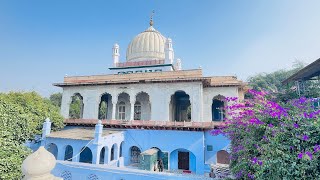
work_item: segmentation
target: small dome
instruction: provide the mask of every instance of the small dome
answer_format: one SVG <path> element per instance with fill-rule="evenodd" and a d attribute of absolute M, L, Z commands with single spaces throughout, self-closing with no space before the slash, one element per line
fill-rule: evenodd
<path fill-rule="evenodd" d="M 132 40 L 127 49 L 126 58 L 127 61 L 134 61 L 153 60 L 164 60 L 165 58 L 165 43 L 166 39 L 161 33 L 156 30 L 151 26 L 148 29 L 143 32 L 139 34 Z"/>
<path fill-rule="evenodd" d="M 43 177 L 43 179 L 53 180 L 55 179 L 59 179 L 61 178 L 56 178 L 52 175 L 50 174 L 51 170 L 55 168 L 56 161 L 55 157 L 42 146 L 39 149 L 27 157 L 23 162 L 22 166 L 22 170 L 25 176 L 24 180 L 25 179 L 33 179 L 30 177 Z"/>

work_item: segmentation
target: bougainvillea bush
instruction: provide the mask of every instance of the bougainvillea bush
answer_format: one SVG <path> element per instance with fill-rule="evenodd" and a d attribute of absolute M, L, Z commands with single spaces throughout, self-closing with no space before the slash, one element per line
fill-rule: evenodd
<path fill-rule="evenodd" d="M 319 124 L 320 120 L 320 110 L 315 108 L 312 99 L 302 98 L 285 103 L 280 105 L 270 100 L 271 98 L 267 93 L 250 90 L 249 92 L 252 96 L 252 98 L 244 100 L 244 102 L 239 103 L 236 98 L 226 98 L 228 105 L 227 109 L 228 117 L 225 121 L 224 125 L 212 131 L 213 135 L 223 134 L 231 140 L 231 162 L 230 166 L 231 170 L 237 179 L 271 179 L 275 180 L 280 179 L 320 179 L 320 128 Z"/>

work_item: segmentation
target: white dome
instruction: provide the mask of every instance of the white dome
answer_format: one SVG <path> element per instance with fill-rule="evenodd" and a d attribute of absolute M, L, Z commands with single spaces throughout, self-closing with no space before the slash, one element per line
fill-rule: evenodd
<path fill-rule="evenodd" d="M 132 40 L 127 49 L 126 58 L 127 61 L 135 61 L 154 60 L 164 60 L 165 58 L 165 45 L 166 39 L 165 37 L 161 35 L 161 33 L 156 30 L 151 26 L 148 29 L 143 32 L 139 34 Z"/>

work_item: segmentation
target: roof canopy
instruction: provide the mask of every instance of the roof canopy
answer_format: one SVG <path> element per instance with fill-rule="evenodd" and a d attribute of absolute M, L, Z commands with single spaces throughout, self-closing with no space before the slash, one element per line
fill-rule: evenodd
<path fill-rule="evenodd" d="M 284 84 L 295 81 L 302 81 L 309 80 L 316 76 L 320 76 L 320 57 L 319 59 L 315 61 L 299 71 L 288 78 L 282 82 Z"/>

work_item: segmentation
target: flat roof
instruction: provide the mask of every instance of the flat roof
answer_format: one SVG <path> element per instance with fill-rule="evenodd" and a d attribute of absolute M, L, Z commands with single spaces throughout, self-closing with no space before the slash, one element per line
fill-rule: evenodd
<path fill-rule="evenodd" d="M 288 78 L 281 83 L 286 84 L 290 82 L 302 80 L 309 80 L 314 77 L 316 76 L 320 76 L 320 58 L 315 61 L 302 69 Z"/>
<path fill-rule="evenodd" d="M 91 127 L 73 127 L 75 128 L 71 128 L 53 132 L 52 132 L 46 137 L 55 138 L 71 139 L 82 140 L 90 140 L 94 139 L 94 137 L 95 129 Z M 106 136 L 116 133 L 121 132 L 121 130 L 112 130 L 104 127 L 102 135 L 103 137 Z"/>
<path fill-rule="evenodd" d="M 54 83 L 53 85 L 58 87 L 75 86 L 105 85 L 121 84 L 152 83 L 160 83 L 164 82 L 168 83 L 177 82 L 191 82 L 198 81 L 203 82 L 204 86 L 245 86 L 246 84 L 239 80 L 234 76 L 223 76 L 203 77 L 201 69 L 196 69 L 192 70 L 170 71 L 154 72 L 142 73 L 120 74 L 97 75 L 85 76 L 76 76 L 64 77 L 64 83 Z"/>

